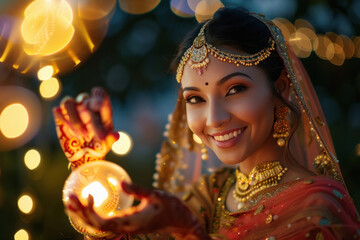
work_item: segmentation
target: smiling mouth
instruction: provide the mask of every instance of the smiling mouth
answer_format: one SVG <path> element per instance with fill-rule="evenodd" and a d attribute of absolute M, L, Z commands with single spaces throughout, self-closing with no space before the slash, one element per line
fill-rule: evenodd
<path fill-rule="evenodd" d="M 247 128 L 245 127 L 242 128 L 237 130 L 235 130 L 232 132 L 222 135 L 211 136 L 217 141 L 220 142 L 224 142 L 237 137 L 239 135 Z"/>

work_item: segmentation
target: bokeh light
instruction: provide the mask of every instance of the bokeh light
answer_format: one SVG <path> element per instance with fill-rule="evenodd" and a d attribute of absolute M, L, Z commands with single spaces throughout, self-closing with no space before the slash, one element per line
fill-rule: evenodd
<path fill-rule="evenodd" d="M 10 138 L 16 138 L 23 134 L 26 130 L 28 126 L 29 122 L 29 116 L 27 110 L 22 104 L 18 103 L 15 103 L 8 106 L 1 112 L 0 117 L 0 130 L 5 137 Z"/>
<path fill-rule="evenodd" d="M 24 157 L 24 162 L 25 164 L 28 169 L 32 170 L 36 169 L 39 165 L 41 161 L 41 157 L 40 153 L 36 150 L 34 149 L 30 149 L 32 150 L 27 151 Z"/>
<path fill-rule="evenodd" d="M 37 0 L 28 5 L 25 11 L 24 19 L 21 25 L 21 34 L 24 40 L 24 51 L 29 55 L 41 55 L 45 56 L 53 54 L 62 50 L 71 40 L 74 34 L 75 30 L 72 24 L 73 18 L 73 13 L 70 5 L 64 0 L 55 1 Z"/>
<path fill-rule="evenodd" d="M 345 58 L 348 59 L 352 58 L 353 57 L 355 52 L 355 48 L 354 44 L 350 38 L 344 35 L 340 35 L 339 38 L 341 38 L 343 45 L 343 49 L 345 54 Z"/>
<path fill-rule="evenodd" d="M 80 18 L 88 20 L 96 20 L 101 19 L 107 16 L 112 12 L 116 5 L 116 0 L 100 0 L 102 1 L 96 0 L 78 0 L 78 13 Z"/>
<path fill-rule="evenodd" d="M 328 57 L 331 51 L 335 52 L 332 50 L 333 46 L 331 41 L 327 36 L 321 35 L 317 35 L 316 40 L 315 38 L 313 47 L 315 52 L 319 58 L 326 60 L 328 60 Z"/>
<path fill-rule="evenodd" d="M 312 47 L 311 40 L 303 33 L 299 31 L 295 31 L 297 32 L 291 34 L 289 40 L 289 42 L 293 49 L 295 53 L 298 57 L 303 58 L 309 57 L 312 51 Z"/>
<path fill-rule="evenodd" d="M 29 240 L 30 238 L 29 234 L 26 230 L 22 229 L 21 229 L 17 231 L 14 236 L 14 240 Z"/>
<path fill-rule="evenodd" d="M 60 81 L 56 78 L 50 78 L 49 80 L 43 81 L 41 83 L 39 87 L 39 91 L 42 97 L 46 99 L 52 99 L 59 95 L 61 87 Z"/>
<path fill-rule="evenodd" d="M 19 147 L 28 141 L 37 133 L 42 122 L 42 110 L 40 102 L 37 96 L 33 92 L 21 87 L 15 86 L 2 86 L 0 90 L 0 150 L 10 150 Z"/>
<path fill-rule="evenodd" d="M 147 1 L 141 0 L 119 0 L 119 5 L 122 10 L 128 13 L 133 14 L 143 14 L 151 11 L 159 4 L 161 0 L 145 0 Z"/>
<path fill-rule="evenodd" d="M 29 195 L 28 194 L 24 194 L 20 196 L 18 200 L 18 207 L 20 211 L 26 214 L 30 214 L 33 210 L 34 206 L 34 202 L 33 198 Z"/>
<path fill-rule="evenodd" d="M 37 75 L 39 80 L 42 81 L 50 79 L 53 75 L 54 74 L 54 70 L 53 66 L 49 65 L 48 65 L 46 66 L 45 66 L 40 69 L 39 70 Z"/>
<path fill-rule="evenodd" d="M 295 32 L 295 28 L 293 24 L 291 22 L 284 18 L 277 18 L 272 21 L 281 29 L 283 35 L 286 40 L 289 40 L 291 34 Z"/>
<path fill-rule="evenodd" d="M 131 151 L 133 143 L 132 138 L 127 133 L 120 131 L 119 132 L 120 136 L 119 140 L 115 142 L 112 146 L 112 151 L 117 154 L 120 155 L 125 155 L 129 153 Z"/>
<path fill-rule="evenodd" d="M 170 7 L 173 13 L 178 16 L 181 17 L 192 17 L 194 16 L 194 12 L 190 7 L 187 0 L 171 0 L 170 3 Z"/>
<path fill-rule="evenodd" d="M 354 56 L 357 56 L 355 57 L 360 58 L 360 37 L 354 37 L 353 40 L 354 45 L 355 49 Z"/>
<path fill-rule="evenodd" d="M 224 7 L 224 6 L 220 0 L 203 0 L 197 4 L 195 11 L 195 16 L 197 20 L 199 23 L 212 18 L 213 15 L 219 8 Z"/>

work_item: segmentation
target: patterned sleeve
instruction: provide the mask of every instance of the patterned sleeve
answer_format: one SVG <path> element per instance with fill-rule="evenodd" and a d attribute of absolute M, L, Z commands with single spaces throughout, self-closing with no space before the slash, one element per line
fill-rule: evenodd
<path fill-rule="evenodd" d="M 209 233 L 211 232 L 215 209 L 217 198 L 219 194 L 219 191 L 226 180 L 232 172 L 232 169 L 227 168 L 223 168 L 215 172 L 210 175 L 203 175 L 198 181 L 194 183 L 189 192 L 184 195 L 183 200 L 184 202 L 191 210 L 200 221 L 202 225 Z"/>

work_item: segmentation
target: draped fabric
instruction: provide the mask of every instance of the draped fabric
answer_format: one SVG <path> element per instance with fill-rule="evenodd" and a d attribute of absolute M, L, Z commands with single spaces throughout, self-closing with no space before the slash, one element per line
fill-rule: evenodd
<path fill-rule="evenodd" d="M 208 176 L 203 176 L 192 188 L 184 200 L 202 222 L 204 226 L 214 239 L 288 239 L 360 239 L 360 223 L 356 216 L 355 209 L 351 199 L 343 185 L 338 181 L 322 176 L 314 176 L 289 182 L 272 187 L 256 194 L 246 210 L 231 214 L 226 208 L 225 199 L 235 181 L 234 169 L 222 169 Z"/>
<path fill-rule="evenodd" d="M 267 26 L 276 42 L 276 50 L 283 61 L 293 92 L 288 100 L 299 108 L 301 115 L 301 122 L 289 143 L 289 149 L 297 161 L 306 168 L 314 173 L 314 176 L 277 185 L 257 193 L 247 205 L 243 212 L 231 213 L 226 209 L 225 200 L 235 182 L 234 169 L 228 168 L 220 168 L 221 163 L 213 155 L 209 161 L 200 161 L 200 145 L 194 141 L 192 133 L 188 127 L 186 121 L 185 103 L 180 92 L 176 108 L 169 118 L 168 137 L 164 142 L 160 152 L 157 157 L 157 172 L 154 176 L 155 186 L 183 197 L 185 203 L 191 208 L 214 239 L 360 239 L 360 225 L 357 213 L 344 183 L 329 130 L 317 96 L 309 77 L 302 64 L 284 38 L 279 28 L 272 22 L 261 15 L 251 14 Z M 209 174 L 200 177 L 204 172 Z"/>

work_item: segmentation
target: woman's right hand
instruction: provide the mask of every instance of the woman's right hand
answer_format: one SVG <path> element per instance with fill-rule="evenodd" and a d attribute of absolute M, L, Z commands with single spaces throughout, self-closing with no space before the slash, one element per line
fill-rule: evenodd
<path fill-rule="evenodd" d="M 60 144 L 73 169 L 89 161 L 104 160 L 106 155 L 110 150 L 113 143 L 119 138 L 119 134 L 113 131 L 112 109 L 110 100 L 107 94 L 102 88 L 97 87 L 92 89 L 91 95 L 85 94 L 86 93 L 79 94 L 75 100 L 70 97 L 65 97 L 61 102 L 60 106 L 53 109 L 53 113 L 55 121 L 57 134 Z"/>

